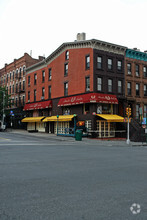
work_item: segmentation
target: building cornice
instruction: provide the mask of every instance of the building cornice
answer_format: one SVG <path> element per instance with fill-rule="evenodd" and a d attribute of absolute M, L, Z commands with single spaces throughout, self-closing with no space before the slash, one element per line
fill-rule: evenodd
<path fill-rule="evenodd" d="M 44 68 L 48 65 L 55 59 L 65 51 L 71 49 L 88 48 L 96 49 L 106 51 L 111 53 L 115 53 L 121 55 L 125 55 L 125 50 L 126 52 L 127 47 L 122 46 L 106 42 L 94 39 L 91 40 L 77 41 L 74 42 L 64 43 L 60 46 L 51 54 L 46 58 L 40 62 L 37 63 L 31 66 L 26 69 L 26 74 L 28 74 L 32 72 L 34 72 L 42 68 Z"/>
<path fill-rule="evenodd" d="M 130 58 L 144 61 L 147 61 L 147 53 L 136 50 L 128 49 L 126 51 L 126 58 Z"/>

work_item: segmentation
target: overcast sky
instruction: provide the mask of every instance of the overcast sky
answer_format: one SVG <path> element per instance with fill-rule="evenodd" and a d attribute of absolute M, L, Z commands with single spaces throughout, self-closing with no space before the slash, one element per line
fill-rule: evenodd
<path fill-rule="evenodd" d="M 15 58 L 17 59 L 22 56 L 26 51 L 29 55 L 32 50 L 32 55 L 35 59 L 40 55 L 48 56 L 64 42 L 71 42 L 75 40 L 77 33 L 86 32 L 86 39 L 97 39 L 117 44 L 131 48 L 137 47 L 142 51 L 147 50 L 147 0 L 71 0 L 0 0 L 0 68 L 3 68 L 5 63 L 11 63 Z"/>

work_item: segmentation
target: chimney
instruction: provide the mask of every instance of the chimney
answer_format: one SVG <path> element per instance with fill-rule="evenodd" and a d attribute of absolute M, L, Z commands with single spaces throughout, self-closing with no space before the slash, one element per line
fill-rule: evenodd
<path fill-rule="evenodd" d="M 77 41 L 82 41 L 86 40 L 86 35 L 83 31 L 83 33 L 78 33 L 77 36 Z"/>

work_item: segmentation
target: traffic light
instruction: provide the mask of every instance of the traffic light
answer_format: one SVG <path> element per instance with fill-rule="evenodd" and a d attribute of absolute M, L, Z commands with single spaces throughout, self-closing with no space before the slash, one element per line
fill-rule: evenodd
<path fill-rule="evenodd" d="M 129 116 L 129 108 L 127 106 L 126 111 L 126 115 Z"/>
<path fill-rule="evenodd" d="M 129 116 L 131 116 L 131 108 L 129 106 Z"/>

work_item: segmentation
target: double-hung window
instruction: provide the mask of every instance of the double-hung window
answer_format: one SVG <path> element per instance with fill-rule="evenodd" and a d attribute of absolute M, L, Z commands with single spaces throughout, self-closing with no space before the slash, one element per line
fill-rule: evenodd
<path fill-rule="evenodd" d="M 90 77 L 89 76 L 85 78 L 85 88 L 86 92 L 90 91 Z"/>
<path fill-rule="evenodd" d="M 136 64 L 136 76 L 139 76 L 139 65 Z"/>
<path fill-rule="evenodd" d="M 127 95 L 131 95 L 131 82 L 128 82 L 127 85 Z"/>
<path fill-rule="evenodd" d="M 117 69 L 118 71 L 122 71 L 122 62 L 123 61 L 119 60 L 117 62 Z"/>
<path fill-rule="evenodd" d="M 42 74 L 42 82 L 45 82 L 45 71 L 43 69 Z"/>
<path fill-rule="evenodd" d="M 67 62 L 64 66 L 64 76 L 67 76 L 68 74 L 68 64 Z"/>
<path fill-rule="evenodd" d="M 64 96 L 68 96 L 68 82 L 65 82 L 64 85 Z"/>
<path fill-rule="evenodd" d="M 122 81 L 120 80 L 118 80 L 118 93 L 122 93 Z"/>
<path fill-rule="evenodd" d="M 102 69 L 102 58 L 103 57 L 99 56 L 97 58 L 97 67 L 98 69 Z"/>
<path fill-rule="evenodd" d="M 97 79 L 97 91 L 102 91 L 102 79 L 103 78 L 99 77 Z"/>
<path fill-rule="evenodd" d="M 48 98 L 51 99 L 51 86 L 52 85 L 48 86 Z"/>
<path fill-rule="evenodd" d="M 140 92 L 140 86 L 137 82 L 136 84 L 136 96 L 139 96 Z"/>
<path fill-rule="evenodd" d="M 86 58 L 86 69 L 90 69 L 90 55 L 87 55 Z"/>
<path fill-rule="evenodd" d="M 34 77 L 34 85 L 38 84 L 37 83 L 37 74 L 35 72 Z"/>
<path fill-rule="evenodd" d="M 42 95 L 41 99 L 43 100 L 45 96 L 45 89 L 46 88 L 42 87 Z"/>
<path fill-rule="evenodd" d="M 113 87 L 112 83 L 112 79 L 108 79 L 108 92 L 112 92 L 112 85 Z"/>
<path fill-rule="evenodd" d="M 147 96 L 147 84 L 145 84 L 144 87 L 144 96 Z"/>
<path fill-rule="evenodd" d="M 128 75 L 131 75 L 131 63 L 127 63 L 127 71 Z"/>
<path fill-rule="evenodd" d="M 52 71 L 50 67 L 48 70 L 48 80 L 50 81 L 52 77 Z"/>
<path fill-rule="evenodd" d="M 143 68 L 143 73 L 144 77 L 147 77 L 147 67 L 145 65 Z"/>
<path fill-rule="evenodd" d="M 112 70 L 113 66 L 112 58 L 111 60 L 109 57 L 108 62 L 108 70 Z"/>
<path fill-rule="evenodd" d="M 34 90 L 34 103 L 36 100 L 36 90 Z"/>

